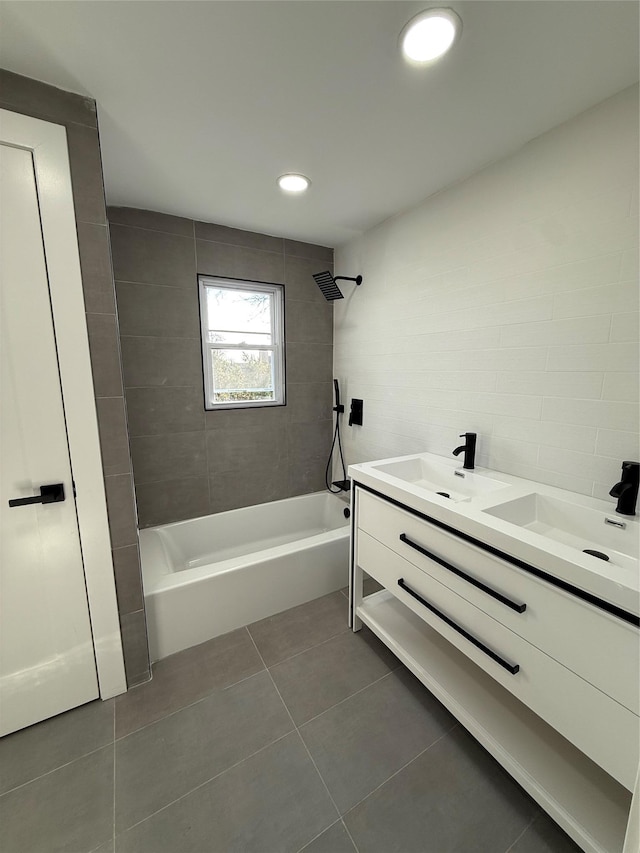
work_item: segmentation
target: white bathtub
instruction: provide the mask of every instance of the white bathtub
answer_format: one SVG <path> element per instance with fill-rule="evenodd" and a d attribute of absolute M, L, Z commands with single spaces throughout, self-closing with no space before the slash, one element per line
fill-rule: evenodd
<path fill-rule="evenodd" d="M 235 510 L 140 531 L 141 558 L 151 659 L 155 661 L 181 650 L 346 586 L 348 582 L 348 557 L 349 523 L 343 512 L 348 504 L 339 498 L 322 492 Z"/>

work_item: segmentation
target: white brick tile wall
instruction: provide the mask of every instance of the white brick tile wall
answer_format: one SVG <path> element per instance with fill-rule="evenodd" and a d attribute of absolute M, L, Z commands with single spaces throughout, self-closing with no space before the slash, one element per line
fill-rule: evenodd
<path fill-rule="evenodd" d="M 334 375 L 341 380 L 343 398 L 364 398 L 364 427 L 344 428 L 345 450 L 349 463 L 428 450 L 448 456 L 459 441 L 459 432 L 478 431 L 478 462 L 483 465 L 606 499 L 624 459 L 638 459 L 638 89 L 634 86 L 527 144 L 516 154 L 373 229 L 335 252 L 337 274 L 365 276 L 362 288 L 346 289 L 346 299 L 335 303 Z"/>

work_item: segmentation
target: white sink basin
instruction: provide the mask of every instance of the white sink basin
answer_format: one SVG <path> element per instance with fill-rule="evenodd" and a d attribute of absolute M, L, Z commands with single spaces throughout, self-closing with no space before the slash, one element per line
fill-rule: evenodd
<path fill-rule="evenodd" d="M 616 514 L 613 508 L 609 512 L 580 505 L 537 493 L 532 493 L 483 510 L 488 514 L 583 552 L 589 550 L 600 552 L 614 565 L 632 569 L 637 565 L 640 525 L 634 518 Z M 591 555 L 591 559 L 603 559 Z"/>
<path fill-rule="evenodd" d="M 475 470 L 463 470 L 458 462 L 445 460 L 438 461 L 426 455 L 419 455 L 399 460 L 370 466 L 376 471 L 394 477 L 428 491 L 430 495 L 439 494 L 455 502 L 468 501 L 472 498 L 484 495 L 509 486 L 509 484 L 492 478 Z"/>

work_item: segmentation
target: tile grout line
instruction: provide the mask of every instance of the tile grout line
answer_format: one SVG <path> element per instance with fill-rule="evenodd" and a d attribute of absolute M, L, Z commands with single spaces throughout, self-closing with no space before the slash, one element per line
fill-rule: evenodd
<path fill-rule="evenodd" d="M 533 825 L 540 815 L 540 812 L 537 812 L 528 824 L 524 828 L 508 847 L 505 853 L 510 853 L 519 840 L 520 840 Z"/>
<path fill-rule="evenodd" d="M 220 688 L 214 688 L 207 694 L 181 707 L 167 713 L 162 716 L 143 725 L 115 739 L 116 743 L 125 739 L 141 731 L 179 713 L 184 710 L 191 708 L 210 698 L 217 690 L 224 691 L 242 683 L 263 673 L 266 669 L 262 669 L 237 681 Z M 151 682 L 145 682 L 141 687 Z"/>
<path fill-rule="evenodd" d="M 304 853 L 308 846 L 318 839 L 322 834 L 335 826 L 342 821 L 339 817 L 334 823 L 322 830 L 315 836 L 309 841 L 305 843 L 303 847 L 298 849 L 297 853 Z"/>
<path fill-rule="evenodd" d="M 269 669 L 267 667 L 267 671 L 277 694 L 291 721 L 299 740 L 302 744 L 331 802 L 336 811 L 339 819 L 341 819 L 341 814 L 331 794 L 327 785 L 318 768 L 316 763 L 311 754 L 285 702 L 284 701 Z M 256 649 L 256 651 L 264 664 L 264 660 L 251 634 L 247 631 Z"/>
<path fill-rule="evenodd" d="M 169 231 L 151 228 L 144 226 L 128 224 L 110 220 L 107 213 L 107 223 L 109 227 L 113 226 L 125 228 L 137 229 L 143 231 L 149 231 L 160 234 L 177 237 L 181 237 L 185 239 L 190 239 L 190 235 L 180 233 L 173 231 Z M 171 216 L 171 214 L 159 214 L 162 215 L 167 215 Z M 180 216 L 175 218 L 181 218 Z"/>
<path fill-rule="evenodd" d="M 225 686 L 222 690 L 226 690 L 264 673 L 267 673 L 282 704 L 290 719 L 293 728 L 288 732 L 258 750 L 250 755 L 243 758 L 234 764 L 180 796 L 171 802 L 166 804 L 156 811 L 131 826 L 126 828 L 123 832 L 127 831 L 151 818 L 156 814 L 172 805 L 230 770 L 234 768 L 291 734 L 295 732 L 298 736 L 324 787 L 338 815 L 338 819 L 334 823 L 341 821 L 347 834 L 351 840 L 357 853 L 358 849 L 352 838 L 350 833 L 343 820 L 339 810 L 298 728 L 286 704 L 283 699 L 270 671 L 265 662 L 249 630 L 249 626 L 244 626 L 249 637 L 264 668 L 231 684 Z M 214 691 L 188 705 L 185 706 L 145 725 L 119 738 L 114 741 L 114 752 L 117 742 L 122 740 L 169 717 L 177 714 L 181 711 L 200 703 L 211 696 Z M 114 755 L 114 840 L 115 838 L 115 753 Z M 371 684 L 374 684 L 391 674 L 396 670 L 392 670 Z M 314 648 L 325 643 L 334 638 L 333 637 L 309 648 Z M 370 684 L 356 692 L 358 693 L 363 692 Z M 115 735 L 115 710 L 114 708 L 114 737 Z M 329 826 L 322 830 L 324 832 Z"/>
<path fill-rule="evenodd" d="M 341 822 L 344 829 L 352 843 L 356 852 L 356 853 L 360 853 L 359 849 L 345 822 L 343 817 L 341 817 Z"/>
<path fill-rule="evenodd" d="M 338 808 L 325 781 L 316 764 L 299 729 L 292 716 L 278 688 L 268 667 L 266 667 L 274 687 L 287 712 L 304 747 L 324 786 L 331 801 L 339 814 L 341 822 L 357 853 L 359 853 L 358 848 L 347 827 L 342 814 Z M 392 774 L 365 797 L 349 809 L 349 811 L 356 807 L 425 753 L 453 731 L 459 725 L 456 720 L 451 727 L 438 738 Z M 352 697 L 349 696 L 319 714 L 314 719 L 345 702 Z M 375 684 L 393 674 L 396 670 L 392 670 L 371 684 Z M 262 656 L 247 626 L 248 632 L 259 656 L 264 663 Z M 372 685 L 368 685 L 353 695 L 357 695 Z M 304 725 L 312 721 L 308 720 Z M 325 827 L 324 831 L 331 827 Z M 311 843 L 312 838 L 307 844 Z"/>
<path fill-rule="evenodd" d="M 269 666 L 277 667 L 298 657 L 313 649 L 315 649 L 326 644 L 348 632 L 349 628 L 344 628 L 343 630 L 325 639 L 286 658 L 277 661 Z M 266 669 L 270 668 L 265 664 Z M 246 626 L 248 630 L 250 626 Z"/>
<path fill-rule="evenodd" d="M 12 793 L 52 774 L 79 761 L 97 753 L 111 746 L 111 742 L 107 742 L 92 750 L 76 757 L 52 769 L 14 787 L 0 794 L 0 799 Z"/>
<path fill-rule="evenodd" d="M 293 734 L 293 729 L 280 736 L 249 755 L 245 757 L 189 790 L 184 793 L 180 796 L 133 824 L 123 829 L 121 834 L 125 833 L 145 822 L 199 790 L 217 779 L 228 772 L 234 769 L 285 738 Z"/>
<path fill-rule="evenodd" d="M 342 818 L 340 818 L 324 829 L 297 851 L 297 853 L 302 853 L 315 841 L 326 832 L 338 824 L 341 824 L 346 833 L 353 845 L 355 853 L 360 853 L 360 852 Z"/>
<path fill-rule="evenodd" d="M 398 666 L 378 678 L 367 685 L 340 700 L 330 707 L 325 709 L 313 717 L 306 720 L 300 725 L 304 726 L 318 719 L 318 718 L 340 706 L 349 700 L 365 691 L 370 687 L 376 685 L 396 672 L 402 664 L 399 662 Z"/>
<path fill-rule="evenodd" d="M 424 749 L 391 774 L 387 779 L 382 782 L 359 801 L 349 808 L 345 816 L 356 808 L 368 799 L 396 776 L 403 771 L 427 752 L 442 740 L 450 735 L 460 724 L 456 721 L 452 727 L 441 735 Z"/>
<path fill-rule="evenodd" d="M 259 659 L 264 668 L 260 670 L 231 683 L 220 688 L 214 688 L 207 694 L 173 711 L 171 711 L 156 719 L 149 722 L 144 725 L 134 729 L 119 737 L 115 735 L 115 742 L 120 741 L 144 729 L 180 712 L 181 711 L 194 706 L 194 705 L 198 704 L 208 698 L 217 690 L 227 690 L 261 674 L 264 672 L 269 670 L 260 653 L 250 632 L 248 624 L 236 630 L 246 630 L 252 642 L 252 643 L 258 654 Z M 289 660 L 309 650 L 325 643 L 346 632 L 349 629 L 345 629 L 345 631 L 335 635 L 298 653 L 297 654 L 278 662 L 278 664 L 274 664 L 274 666 Z M 122 546 L 126 548 L 131 546 Z M 140 687 L 145 686 L 142 683 Z"/>

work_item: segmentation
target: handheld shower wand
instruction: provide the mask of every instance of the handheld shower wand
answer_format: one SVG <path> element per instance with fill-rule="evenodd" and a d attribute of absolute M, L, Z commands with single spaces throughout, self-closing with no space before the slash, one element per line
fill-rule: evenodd
<path fill-rule="evenodd" d="M 350 481 L 347 476 L 346 468 L 342 449 L 340 433 L 340 415 L 344 413 L 344 405 L 341 405 L 338 380 L 334 378 L 335 405 L 332 410 L 336 413 L 336 423 L 331 447 L 325 472 L 325 484 L 328 491 L 334 494 L 350 491 Z M 336 441 L 337 441 L 343 476 L 343 480 L 330 481 L 330 473 L 332 458 Z"/>

